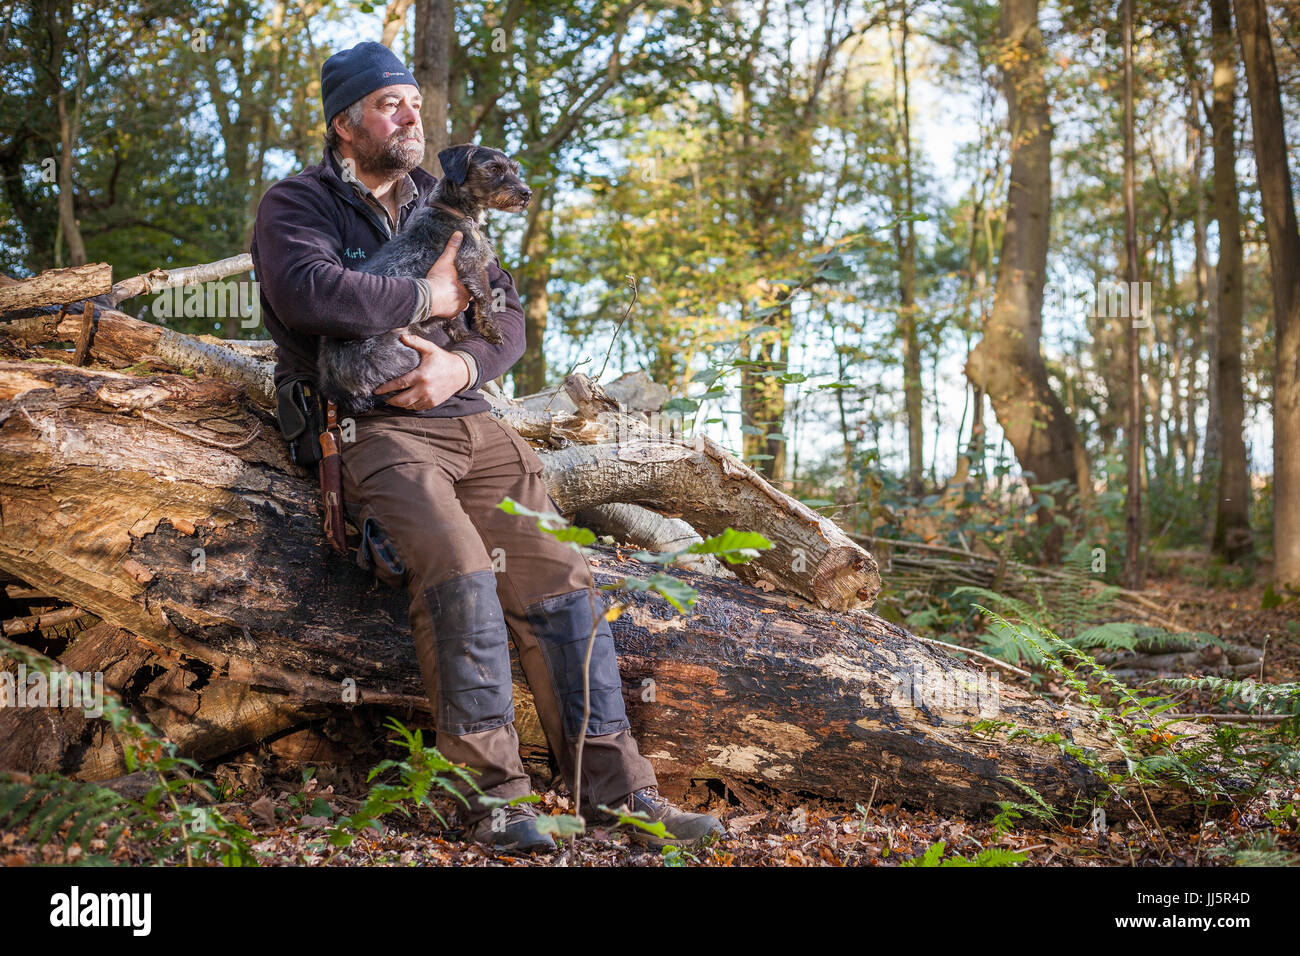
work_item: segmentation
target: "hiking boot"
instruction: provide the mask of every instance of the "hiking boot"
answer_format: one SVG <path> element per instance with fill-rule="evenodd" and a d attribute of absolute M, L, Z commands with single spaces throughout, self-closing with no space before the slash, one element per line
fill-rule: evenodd
<path fill-rule="evenodd" d="M 634 841 L 656 849 L 668 846 L 695 846 L 710 834 L 725 836 L 727 832 L 720 821 L 712 815 L 686 812 L 676 807 L 660 794 L 656 787 L 646 787 L 634 792 L 613 808 L 628 813 L 642 812 L 649 823 L 662 822 L 669 836 L 661 838 L 632 825 L 627 825 L 630 838 Z"/>
<path fill-rule="evenodd" d="M 553 852 L 556 848 L 554 840 L 549 834 L 539 831 L 536 825 L 537 812 L 530 803 L 499 808 L 480 820 L 466 831 L 466 838 L 504 852 L 519 853 Z"/>

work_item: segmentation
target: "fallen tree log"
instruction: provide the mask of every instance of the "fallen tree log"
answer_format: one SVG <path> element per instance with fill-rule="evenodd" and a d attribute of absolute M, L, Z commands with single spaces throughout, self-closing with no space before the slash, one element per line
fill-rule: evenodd
<path fill-rule="evenodd" d="M 618 402 L 583 375 L 572 375 L 563 385 L 575 413 L 540 411 L 528 400 L 510 402 L 488 393 L 498 413 L 522 435 L 557 450 L 546 456 L 548 485 L 559 507 L 566 513 L 614 502 L 639 504 L 687 521 L 702 535 L 716 534 L 728 527 L 760 533 L 774 544 L 750 566 L 739 566 L 738 573 L 753 582 L 760 580 L 834 610 L 872 606 L 882 586 L 876 560 L 831 521 L 776 489 L 754 471 L 702 434 L 687 442 L 650 426 L 643 416 L 624 415 Z M 201 341 L 109 310 L 102 310 L 90 346 L 93 356 L 121 368 L 138 355 L 148 355 L 246 386 L 249 396 L 265 409 L 273 406 L 271 350 L 265 346 L 247 346 L 204 337 Z M 71 330 L 50 316 L 11 321 L 5 329 L 31 345 L 57 338 Z M 646 383 L 630 376 L 626 393 L 629 398 L 654 393 Z"/>
<path fill-rule="evenodd" d="M 110 292 L 112 286 L 111 267 L 108 263 L 92 263 L 84 265 L 48 270 L 33 278 L 7 283 L 0 287 L 0 313 L 54 304 L 74 302 Z"/>
<path fill-rule="evenodd" d="M 95 308 L 87 349 L 90 358 L 116 370 L 153 362 L 163 370 L 190 369 L 196 374 L 243 385 L 251 398 L 264 408 L 274 409 L 273 358 L 264 348 L 241 349 L 213 336 L 191 336 L 151 323 L 142 321 L 110 308 Z M 82 331 L 83 317 L 56 311 L 15 318 L 0 324 L 0 333 L 20 343 L 36 346 L 49 342 L 77 340 Z"/>
<path fill-rule="evenodd" d="M 406 627 L 406 594 L 377 587 L 355 565 L 330 553 L 322 541 L 314 488 L 289 461 L 267 415 L 231 384 L 164 375 L 137 377 L 45 363 L 0 362 L 0 568 L 30 587 L 91 612 L 148 645 L 205 665 L 214 679 L 286 699 L 286 706 L 342 708 L 357 704 L 428 710 Z M 736 581 L 681 574 L 703 593 L 694 613 L 684 619 L 653 595 L 630 594 L 614 628 L 634 730 L 671 793 L 700 778 L 854 801 L 869 796 L 970 812 L 1019 794 L 1007 778 L 1023 781 L 1057 804 L 1094 792 L 1101 785 L 1085 767 L 1050 744 L 990 742 L 968 726 L 986 715 L 1110 754 L 1086 715 L 1052 707 L 1013 688 L 987 689 L 993 680 L 861 609 L 831 612 Z M 620 469 L 616 445 L 548 453 L 548 473 L 570 474 L 555 456 L 601 448 L 591 467 Z M 629 562 L 607 553 L 594 563 L 598 581 L 609 583 L 628 573 Z M 536 723 L 521 692 L 519 731 L 529 747 L 541 745 Z"/>

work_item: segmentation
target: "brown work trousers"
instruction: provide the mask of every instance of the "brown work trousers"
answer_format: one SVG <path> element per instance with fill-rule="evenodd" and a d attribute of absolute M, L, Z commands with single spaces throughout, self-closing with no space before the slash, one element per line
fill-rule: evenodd
<path fill-rule="evenodd" d="M 436 725 L 436 747 L 448 759 L 476 770 L 475 783 L 488 796 L 508 799 L 530 793 L 530 781 L 522 765 L 515 728 L 509 643 L 513 642 L 545 735 L 572 792 L 575 748 L 583 717 L 583 661 L 595 614 L 596 635 L 590 663 L 590 713 L 582 760 L 583 814 L 600 804 L 614 805 L 636 789 L 657 784 L 653 767 L 639 752 L 629 725 L 602 593 L 595 588 L 585 556 L 537 528 L 536 519 L 509 514 L 497 506 L 508 497 L 538 512 L 556 512 L 541 474 L 543 463 L 516 431 L 487 412 L 442 418 L 389 415 L 357 418 L 355 440 L 341 444 L 345 503 L 362 537 L 356 560 L 387 584 L 407 586 L 411 632 Z M 469 806 L 462 816 L 471 824 L 489 813 L 466 788 Z"/>

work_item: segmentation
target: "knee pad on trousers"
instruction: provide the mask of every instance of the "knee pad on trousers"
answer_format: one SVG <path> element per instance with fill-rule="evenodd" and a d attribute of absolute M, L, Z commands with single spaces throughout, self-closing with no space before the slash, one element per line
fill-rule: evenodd
<path fill-rule="evenodd" d="M 583 665 L 593 621 L 589 591 L 583 589 L 545 599 L 526 608 L 527 617 L 544 654 L 561 710 L 563 731 L 566 737 L 577 738 L 582 725 L 583 705 Z M 590 710 L 587 735 L 598 736 L 629 729 L 613 640 L 608 621 L 604 618 L 602 601 L 596 596 L 597 625 L 589 672 Z"/>
<path fill-rule="evenodd" d="M 424 595 L 430 613 L 437 673 L 437 728 L 441 732 L 459 736 L 500 727 L 513 721 L 513 686 L 510 668 L 508 631 L 496 591 L 496 575 L 491 569 L 455 577 L 425 590 Z"/>

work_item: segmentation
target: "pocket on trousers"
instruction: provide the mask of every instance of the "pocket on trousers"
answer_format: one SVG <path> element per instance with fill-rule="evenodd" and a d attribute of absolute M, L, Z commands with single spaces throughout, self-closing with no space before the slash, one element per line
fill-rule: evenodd
<path fill-rule="evenodd" d="M 363 508 L 360 518 L 361 524 L 361 539 L 357 553 L 357 564 L 366 571 L 372 571 L 380 581 L 391 587 L 399 587 L 404 584 L 407 569 L 387 534 L 368 508 Z"/>
<path fill-rule="evenodd" d="M 544 465 L 534 449 L 527 442 L 515 429 L 506 423 L 492 416 L 492 420 L 502 429 L 515 447 L 519 455 L 522 468 L 525 473 L 536 474 L 544 471 Z"/>

